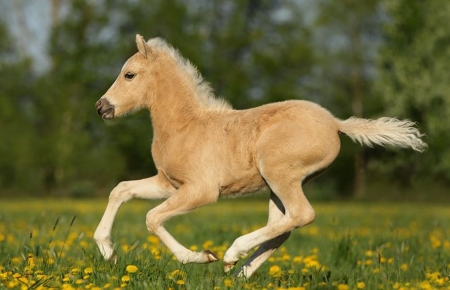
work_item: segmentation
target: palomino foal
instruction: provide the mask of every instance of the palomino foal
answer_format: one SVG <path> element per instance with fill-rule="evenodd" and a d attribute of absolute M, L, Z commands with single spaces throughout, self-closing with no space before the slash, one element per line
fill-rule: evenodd
<path fill-rule="evenodd" d="M 158 172 L 156 176 L 141 180 L 121 182 L 110 193 L 108 205 L 95 233 L 94 237 L 105 259 L 115 259 L 111 233 L 114 218 L 120 206 L 132 198 L 167 199 L 146 214 L 146 223 L 148 230 L 159 238 L 181 263 L 207 263 L 217 261 L 218 257 L 211 251 L 191 251 L 179 243 L 163 226 L 168 219 L 216 201 L 220 196 L 241 195 L 268 187 L 271 191 L 269 205 L 269 218 L 266 226 L 236 239 L 224 256 L 224 270 L 228 271 L 253 248 L 260 246 L 237 272 L 237 275 L 248 277 L 289 237 L 291 231 L 314 221 L 315 213 L 302 191 L 302 185 L 307 179 L 325 170 L 338 155 L 340 148 L 339 132 L 343 133 L 361 144 L 371 146 L 372 144 L 408 147 L 421 152 L 428 146 L 421 140 L 421 135 L 412 122 L 388 118 L 373 120 L 354 118 L 339 120 L 326 110 L 313 102 L 294 100 L 270 104 L 247 110 L 234 110 L 225 101 L 215 98 L 210 87 L 202 79 L 195 67 L 162 39 L 157 38 L 146 41 L 138 34 L 136 38 L 138 52 L 126 61 L 115 83 L 96 104 L 97 112 L 105 119 L 112 119 L 143 108 L 149 109 L 154 130 L 152 154 Z"/>

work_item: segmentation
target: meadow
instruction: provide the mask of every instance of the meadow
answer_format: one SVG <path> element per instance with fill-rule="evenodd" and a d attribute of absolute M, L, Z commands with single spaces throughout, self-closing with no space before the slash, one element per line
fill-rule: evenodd
<path fill-rule="evenodd" d="M 362 203 L 340 202 L 326 203 L 320 202 L 312 203 L 316 211 L 316 221 L 307 227 L 296 230 L 288 241 L 248 280 L 223 273 L 221 261 L 206 265 L 183 265 L 176 261 L 156 237 L 149 234 L 145 226 L 145 213 L 157 203 L 145 201 L 132 201 L 122 206 L 116 219 L 112 234 L 118 253 L 118 264 L 103 260 L 92 237 L 107 202 L 107 198 L 74 200 L 56 199 L 0 199 L 0 289 L 298 289 L 450 289 L 449 275 L 450 257 L 450 207 L 438 204 L 404 203 Z M 171 220 L 166 224 L 169 231 L 182 243 L 192 249 L 210 249 L 222 257 L 225 251 L 238 236 L 263 226 L 267 218 L 267 200 L 263 197 L 224 200 Z"/>

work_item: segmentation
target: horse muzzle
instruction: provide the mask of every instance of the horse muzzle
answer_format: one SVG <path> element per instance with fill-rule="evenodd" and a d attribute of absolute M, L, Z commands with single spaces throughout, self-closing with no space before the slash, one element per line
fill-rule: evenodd
<path fill-rule="evenodd" d="M 112 119 L 114 118 L 115 108 L 107 99 L 102 97 L 96 102 L 95 106 L 98 113 L 103 119 Z"/>

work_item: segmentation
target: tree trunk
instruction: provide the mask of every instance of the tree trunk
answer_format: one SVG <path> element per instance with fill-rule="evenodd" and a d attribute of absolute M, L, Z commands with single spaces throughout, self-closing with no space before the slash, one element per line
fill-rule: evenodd
<path fill-rule="evenodd" d="M 360 199 L 365 198 L 365 164 L 363 152 L 363 148 L 359 147 L 355 153 L 354 160 L 355 174 L 354 178 L 353 197 Z M 353 90 L 352 95 L 352 114 L 357 117 L 362 117 L 363 113 L 363 109 L 362 92 L 361 88 L 362 84 L 361 75 L 361 68 L 357 65 L 352 72 L 352 86 Z"/>

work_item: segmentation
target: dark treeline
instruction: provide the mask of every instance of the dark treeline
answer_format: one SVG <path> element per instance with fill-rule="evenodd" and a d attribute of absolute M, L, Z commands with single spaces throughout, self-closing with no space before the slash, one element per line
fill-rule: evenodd
<path fill-rule="evenodd" d="M 415 0 L 278 1 L 268 0 L 205 1 L 157 0 L 123 1 L 49 0 L 50 36 L 47 44 L 48 68 L 36 71 L 34 58 L 23 52 L 23 47 L 36 45 L 22 37 L 26 26 L 14 34 L 5 16 L 0 24 L 0 191 L 3 196 L 15 194 L 42 196 L 50 195 L 89 196 L 105 195 L 120 180 L 145 178 L 155 173 L 150 153 L 152 134 L 148 112 L 142 112 L 107 125 L 96 114 L 94 104 L 113 82 L 126 59 L 136 52 L 135 34 L 140 33 L 146 38 L 161 36 L 174 46 L 196 66 L 218 95 L 230 101 L 236 109 L 248 108 L 266 103 L 291 99 L 307 99 L 317 102 L 342 119 L 352 116 L 369 117 L 391 116 L 415 120 L 430 146 L 423 155 L 412 151 L 377 148 L 365 150 L 344 137 L 340 156 L 324 175 L 312 185 L 325 197 L 341 196 L 365 198 L 375 197 L 384 190 L 418 192 L 427 187 L 422 196 L 446 187 L 450 179 L 450 135 L 448 123 L 450 111 L 450 25 L 450 2 L 446 0 L 421 1 Z M 19 16 L 30 3 L 23 1 L 13 6 L 0 3 L 0 10 L 11 9 Z"/>

